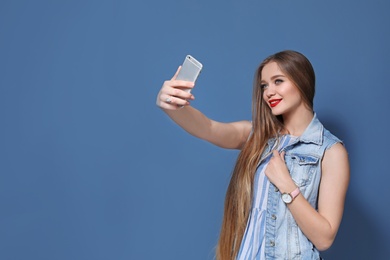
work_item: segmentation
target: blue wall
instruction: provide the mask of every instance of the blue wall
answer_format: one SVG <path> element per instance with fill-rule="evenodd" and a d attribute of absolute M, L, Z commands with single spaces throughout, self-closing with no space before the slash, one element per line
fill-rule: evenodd
<path fill-rule="evenodd" d="M 190 136 L 171 122 L 155 105 L 155 97 L 164 80 L 170 78 L 187 54 L 192 54 L 204 64 L 204 70 L 193 93 L 197 98 L 192 104 L 212 118 L 222 121 L 231 121 L 251 118 L 251 90 L 254 71 L 261 60 L 270 54 L 285 49 L 293 49 L 304 53 L 313 62 L 317 75 L 317 92 L 315 110 L 326 126 L 344 141 L 350 154 L 351 180 L 343 222 L 334 246 L 323 255 L 329 259 L 387 259 L 390 254 L 390 214 L 388 188 L 390 181 L 387 158 L 390 103 L 389 99 L 390 50 L 388 1 L 230 1 L 156 1 L 2 1 L 0 8 L 0 259 L 119 259 L 212 259 L 221 223 L 224 196 L 237 152 L 220 149 Z"/>

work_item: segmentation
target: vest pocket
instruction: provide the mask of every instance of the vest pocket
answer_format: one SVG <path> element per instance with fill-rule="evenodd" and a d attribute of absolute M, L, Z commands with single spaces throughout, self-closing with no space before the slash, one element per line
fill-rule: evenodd
<path fill-rule="evenodd" d="M 318 166 L 319 161 L 319 157 L 318 157 L 311 155 L 294 154 L 290 154 L 288 157 L 286 154 L 286 162 L 291 174 L 292 178 L 296 184 L 300 187 L 306 186 L 310 181 Z"/>

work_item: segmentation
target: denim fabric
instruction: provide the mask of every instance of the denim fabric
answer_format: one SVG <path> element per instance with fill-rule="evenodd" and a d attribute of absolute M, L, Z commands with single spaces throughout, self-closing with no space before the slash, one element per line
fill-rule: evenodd
<path fill-rule="evenodd" d="M 321 162 L 325 151 L 333 145 L 341 141 L 327 130 L 322 125 L 315 115 L 305 131 L 295 142 L 284 148 L 285 153 L 285 161 L 294 182 L 299 186 L 301 193 L 316 210 L 319 185 L 321 177 Z M 265 253 L 266 259 L 282 259 L 319 260 L 320 256 L 318 251 L 311 242 L 307 239 L 298 226 L 289 210 L 285 204 L 281 199 L 281 195 L 278 189 L 271 183 L 268 192 L 268 197 L 266 219 Z M 266 157 L 274 146 L 276 139 L 270 139 L 262 157 Z"/>
<path fill-rule="evenodd" d="M 255 174 L 254 187 L 252 206 L 243 238 L 241 242 L 240 249 L 236 259 L 239 260 L 245 260 L 249 259 L 254 260 L 260 260 L 265 258 L 265 237 L 266 215 L 268 204 L 268 192 L 270 183 L 265 173 L 265 169 L 266 169 L 272 154 L 269 154 L 266 159 L 263 159 Z M 289 135 L 285 135 L 280 138 L 279 144 L 273 148 L 281 151 L 291 143 L 295 142 L 296 138 Z"/>

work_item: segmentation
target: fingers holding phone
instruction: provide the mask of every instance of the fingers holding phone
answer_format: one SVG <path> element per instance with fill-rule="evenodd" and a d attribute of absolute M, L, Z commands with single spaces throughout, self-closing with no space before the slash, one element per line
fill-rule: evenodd
<path fill-rule="evenodd" d="M 178 109 L 182 107 L 190 104 L 188 100 L 194 100 L 194 96 L 188 91 L 194 87 L 194 83 L 192 82 L 177 80 L 168 80 L 170 81 L 165 81 L 157 97 L 156 105 L 160 107 L 165 109 L 174 110 Z"/>
<path fill-rule="evenodd" d="M 190 55 L 187 55 L 184 61 L 182 66 L 180 66 L 171 80 L 165 81 L 158 95 L 156 103 L 159 107 L 166 109 L 172 110 L 176 110 L 181 108 L 190 104 L 187 100 L 194 100 L 194 96 L 191 94 L 191 90 L 194 86 L 194 84 L 202 69 L 202 64 Z"/>

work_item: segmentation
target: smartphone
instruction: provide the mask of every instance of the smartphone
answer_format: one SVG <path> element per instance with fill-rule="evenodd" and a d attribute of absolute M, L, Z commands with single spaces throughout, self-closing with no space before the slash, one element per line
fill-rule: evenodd
<path fill-rule="evenodd" d="M 176 76 L 176 80 L 181 80 L 193 82 L 196 82 L 197 79 L 202 70 L 203 66 L 200 62 L 190 55 L 187 55 L 184 61 L 177 77 Z M 186 89 L 184 90 L 189 92 L 192 90 L 190 89 Z"/>

